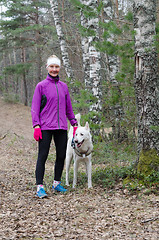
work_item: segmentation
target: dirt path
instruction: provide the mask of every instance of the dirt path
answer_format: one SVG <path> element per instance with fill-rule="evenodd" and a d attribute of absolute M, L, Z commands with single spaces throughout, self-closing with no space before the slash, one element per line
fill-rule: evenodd
<path fill-rule="evenodd" d="M 5 103 L 0 98 L 0 117 L 1 121 L 0 128 L 0 239 L 53 239 L 68 240 L 72 239 L 81 240 L 103 240 L 111 239 L 116 240 L 120 239 L 155 240 L 159 239 L 159 197 L 152 194 L 148 195 L 131 195 L 117 187 L 114 193 L 106 193 L 105 189 L 97 188 L 90 190 L 85 189 L 69 190 L 67 194 L 53 194 L 48 190 L 49 199 L 38 200 L 35 196 L 35 184 L 34 171 L 36 160 L 36 155 L 37 145 L 32 136 L 33 132 L 31 124 L 30 109 L 19 104 L 11 104 Z M 46 171 L 52 169 L 52 163 L 47 161 L 47 167 Z"/>

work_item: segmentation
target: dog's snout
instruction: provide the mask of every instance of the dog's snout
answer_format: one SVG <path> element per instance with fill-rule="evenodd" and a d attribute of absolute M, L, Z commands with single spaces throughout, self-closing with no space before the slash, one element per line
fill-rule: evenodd
<path fill-rule="evenodd" d="M 78 143 L 78 140 L 75 140 L 75 143 Z"/>

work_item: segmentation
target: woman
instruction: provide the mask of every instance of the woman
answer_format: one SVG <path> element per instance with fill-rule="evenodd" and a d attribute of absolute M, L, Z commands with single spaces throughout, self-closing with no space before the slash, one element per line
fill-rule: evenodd
<path fill-rule="evenodd" d="M 36 167 L 36 173 L 37 195 L 38 197 L 42 198 L 47 196 L 43 186 L 43 181 L 45 170 L 45 163 L 47 159 L 49 151 L 52 138 L 53 136 L 56 149 L 56 158 L 54 172 L 54 180 L 53 184 L 52 189 L 59 192 L 66 192 L 67 190 L 60 184 L 63 169 L 66 152 L 67 142 L 67 117 L 72 126 L 77 126 L 77 121 L 73 112 L 71 101 L 67 85 L 63 82 L 59 80 L 59 74 L 61 63 L 60 59 L 57 56 L 53 55 L 47 59 L 47 66 L 48 74 L 45 80 L 42 81 L 37 84 L 33 97 L 31 111 L 34 130 L 34 136 L 35 140 L 39 142 L 38 147 L 38 157 Z"/>

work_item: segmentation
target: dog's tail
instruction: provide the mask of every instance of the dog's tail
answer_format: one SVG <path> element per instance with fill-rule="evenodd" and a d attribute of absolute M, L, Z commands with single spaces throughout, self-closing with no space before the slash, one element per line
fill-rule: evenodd
<path fill-rule="evenodd" d="M 81 114 L 79 113 L 75 115 L 75 117 L 78 123 L 78 126 L 80 126 L 80 124 Z"/>

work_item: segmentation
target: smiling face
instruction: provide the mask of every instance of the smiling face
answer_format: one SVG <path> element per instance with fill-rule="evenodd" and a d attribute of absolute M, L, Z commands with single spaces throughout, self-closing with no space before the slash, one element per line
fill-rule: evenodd
<path fill-rule="evenodd" d="M 88 152 L 89 149 L 90 153 L 93 149 L 92 138 L 90 132 L 90 130 L 88 122 L 86 122 L 85 127 L 78 126 L 77 130 L 76 130 L 74 138 L 75 148 L 77 151 L 77 148 L 80 153 L 84 153 Z"/>
<path fill-rule="evenodd" d="M 84 141 L 84 133 L 82 132 L 76 131 L 75 137 L 74 141 L 78 149 L 79 148 L 82 146 L 82 145 Z"/>
<path fill-rule="evenodd" d="M 81 148 L 84 142 L 88 140 L 89 136 L 89 131 L 84 127 L 78 127 L 75 134 L 74 141 L 77 148 Z"/>
<path fill-rule="evenodd" d="M 52 77 L 56 77 L 58 74 L 60 70 L 60 66 L 56 64 L 50 64 L 47 68 L 48 72 Z"/>

